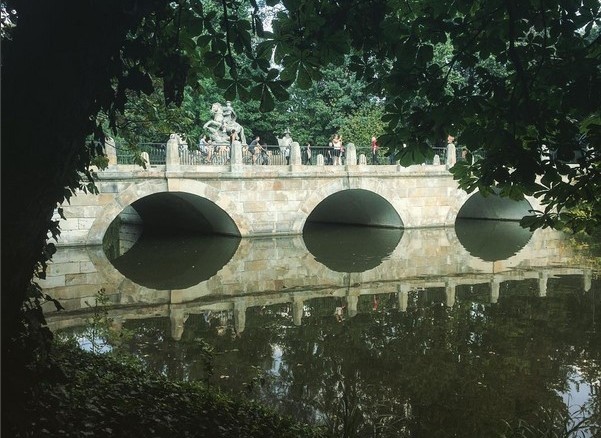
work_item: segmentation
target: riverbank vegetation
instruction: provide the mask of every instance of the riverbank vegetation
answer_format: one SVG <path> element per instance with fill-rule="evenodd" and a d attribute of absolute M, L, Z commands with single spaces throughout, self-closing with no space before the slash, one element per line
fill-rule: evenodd
<path fill-rule="evenodd" d="M 201 384 L 170 381 L 143 368 L 131 359 L 126 363 L 112 356 L 85 352 L 75 345 L 56 343 L 46 362 L 40 365 L 34 379 L 22 388 L 31 395 L 24 411 L 14 411 L 15 406 L 6 399 L 3 408 L 3 431 L 7 436 L 64 437 L 113 437 L 117 436 L 172 437 L 265 437 L 316 438 L 326 436 L 323 432 L 279 415 L 263 407 L 248 401 L 236 400 L 222 394 L 215 388 L 209 389 Z"/>

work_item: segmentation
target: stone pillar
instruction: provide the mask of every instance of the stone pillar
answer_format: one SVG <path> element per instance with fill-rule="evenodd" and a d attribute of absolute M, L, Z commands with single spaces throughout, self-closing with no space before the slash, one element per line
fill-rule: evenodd
<path fill-rule="evenodd" d="M 438 154 L 435 154 L 433 160 L 433 165 L 440 165 L 440 158 Z"/>
<path fill-rule="evenodd" d="M 353 166 L 357 165 L 357 161 L 356 148 L 354 144 L 350 143 L 346 145 L 345 150 L 346 159 L 345 163 L 348 167 L 349 165 Z"/>
<path fill-rule="evenodd" d="M 106 137 L 105 139 L 104 150 L 106 155 L 108 159 L 108 165 L 111 166 L 116 166 L 117 164 L 117 156 L 116 145 L 114 139 L 110 137 Z"/>
<path fill-rule="evenodd" d="M 500 281 L 497 280 L 493 278 L 490 282 L 490 303 L 495 305 L 498 301 L 500 289 Z"/>
<path fill-rule="evenodd" d="M 316 158 L 316 165 L 319 166 L 324 166 L 324 156 L 322 154 L 318 154 Z"/>
<path fill-rule="evenodd" d="M 453 307 L 455 303 L 456 291 L 456 285 L 452 282 L 447 282 L 445 286 L 445 293 L 446 301 L 445 303 L 447 307 Z"/>
<path fill-rule="evenodd" d="M 367 165 L 367 160 L 365 154 L 361 153 L 359 157 L 359 165 Z"/>
<path fill-rule="evenodd" d="M 147 167 L 150 165 L 150 161 L 148 152 L 142 152 L 141 154 L 141 158 L 143 161 L 145 166 Z"/>
<path fill-rule="evenodd" d="M 298 142 L 292 142 L 290 148 L 290 165 L 301 165 L 302 163 L 301 151 L 300 146 Z"/>
<path fill-rule="evenodd" d="M 234 141 L 231 148 L 230 153 L 230 163 L 233 165 L 237 165 L 242 164 L 242 143 L 239 141 Z"/>
<path fill-rule="evenodd" d="M 174 167 L 178 168 L 180 164 L 179 151 L 179 136 L 176 134 L 171 134 L 169 139 L 166 145 L 166 170 L 170 170 L 170 168 Z"/>
<path fill-rule="evenodd" d="M 236 300 L 234 303 L 234 326 L 236 333 L 240 334 L 245 330 L 246 304 L 245 300 Z"/>
<path fill-rule="evenodd" d="M 292 306 L 293 314 L 293 322 L 295 326 L 299 326 L 302 324 L 302 320 L 304 308 L 304 301 L 299 299 L 294 299 L 293 302 L 293 308 Z"/>
<path fill-rule="evenodd" d="M 449 143 L 448 145 L 447 143 L 446 160 L 446 165 L 447 169 L 452 167 L 455 165 L 456 161 L 456 147 L 454 143 Z"/>

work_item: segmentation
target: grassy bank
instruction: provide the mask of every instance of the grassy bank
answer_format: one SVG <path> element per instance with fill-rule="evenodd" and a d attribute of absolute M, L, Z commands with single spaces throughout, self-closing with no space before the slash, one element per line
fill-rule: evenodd
<path fill-rule="evenodd" d="M 251 437 L 319 437 L 325 436 L 321 431 L 280 416 L 264 407 L 241 400 L 235 400 L 196 384 L 171 381 L 133 365 L 126 365 L 108 356 L 94 355 L 70 346 L 59 345 L 53 349 L 51 357 L 52 366 L 41 382 L 32 382 L 33 396 L 21 418 L 3 416 L 3 431 L 12 436 L 93 437 Z M 11 409 L 3 409 L 5 415 Z M 3 397 L 3 403 L 10 402 Z"/>

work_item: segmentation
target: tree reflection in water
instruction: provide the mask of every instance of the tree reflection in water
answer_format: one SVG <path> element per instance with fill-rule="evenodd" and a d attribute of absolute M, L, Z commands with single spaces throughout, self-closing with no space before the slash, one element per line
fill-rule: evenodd
<path fill-rule="evenodd" d="M 552 292 L 545 300 L 536 296 L 536 282 L 527 280 L 507 283 L 502 299 L 496 304 L 489 304 L 487 285 L 458 288 L 456 304 L 451 308 L 444 306 L 444 290 L 436 289 L 410 293 L 407 312 L 400 312 L 395 294 L 380 296 L 378 309 L 374 312 L 372 296 L 360 296 L 357 315 L 340 323 L 333 316 L 336 298 L 320 298 L 305 303 L 305 315 L 302 326 L 294 326 L 289 305 L 276 305 L 248 310 L 245 332 L 235 337 L 231 319 L 223 331 L 223 319 L 193 315 L 188 319 L 182 340 L 176 343 L 168 337 L 168 321 L 156 319 L 127 323 L 138 335 L 129 348 L 151 366 L 175 378 L 206 379 L 206 373 L 199 361 L 198 340 L 204 339 L 215 348 L 213 384 L 236 394 L 246 387 L 249 397 L 277 406 L 283 412 L 305 421 L 322 423 L 338 436 L 498 436 L 510 426 L 517 431 L 520 422 L 540 431 L 569 412 L 560 395 L 568 390 L 569 374 L 573 366 L 578 367 L 583 380 L 596 389 L 589 401 L 588 424 L 598 424 L 600 416 L 601 342 L 599 322 L 594 320 L 594 308 L 599 305 L 599 293 L 580 291 L 577 276 L 552 280 Z M 281 363 L 274 373 L 274 347 L 281 351 Z M 594 287 L 598 292 L 600 282 L 594 281 Z"/>

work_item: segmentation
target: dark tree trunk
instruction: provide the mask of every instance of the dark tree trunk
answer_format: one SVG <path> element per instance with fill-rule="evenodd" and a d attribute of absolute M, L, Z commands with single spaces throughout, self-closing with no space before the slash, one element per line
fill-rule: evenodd
<path fill-rule="evenodd" d="M 9 394 L 13 404 L 24 381 L 24 352 L 17 349 L 13 341 L 23 330 L 21 310 L 44 249 L 53 211 L 64 198 L 66 187 L 77 187 L 79 175 L 77 171 L 83 169 L 88 158 L 85 146 L 86 139 L 93 131 L 98 112 L 109 107 L 115 98 L 111 80 L 123 70 L 121 51 L 128 31 L 135 28 L 152 2 L 147 2 L 142 12 L 136 0 L 90 0 L 56 1 L 41 0 L 16 3 L 18 21 L 10 40 L 2 42 L 2 301 L 3 396 Z"/>

